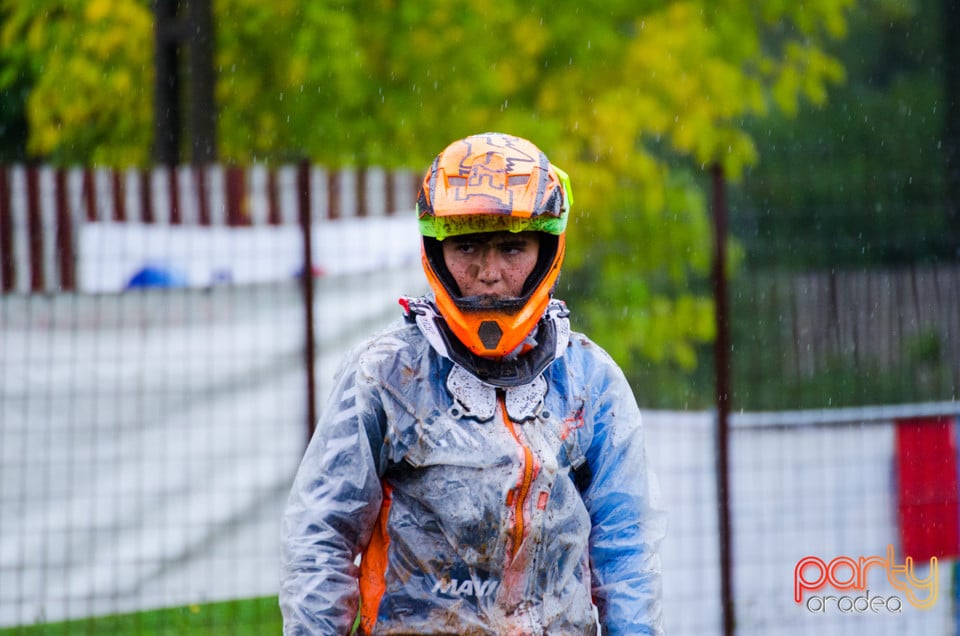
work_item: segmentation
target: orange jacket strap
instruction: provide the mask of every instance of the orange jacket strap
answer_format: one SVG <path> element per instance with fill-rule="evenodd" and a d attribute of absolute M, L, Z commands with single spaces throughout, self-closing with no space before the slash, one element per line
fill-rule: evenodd
<path fill-rule="evenodd" d="M 363 554 L 360 566 L 359 586 L 360 590 L 361 634 L 371 634 L 376 623 L 380 601 L 385 590 L 385 572 L 387 565 L 387 555 L 389 543 L 389 537 L 387 533 L 387 521 L 392 500 L 392 490 L 388 484 L 383 483 L 383 499 L 378 519 L 369 543 Z"/>

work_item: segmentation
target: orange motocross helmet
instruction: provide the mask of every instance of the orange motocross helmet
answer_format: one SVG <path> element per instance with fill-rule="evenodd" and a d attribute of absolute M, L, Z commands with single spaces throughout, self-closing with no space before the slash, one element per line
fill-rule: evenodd
<path fill-rule="evenodd" d="M 490 358 L 502 357 L 514 351 L 533 330 L 544 313 L 558 278 L 565 248 L 565 231 L 572 200 L 568 175 L 549 162 L 545 154 L 530 141 L 501 133 L 486 133 L 468 137 L 451 144 L 438 155 L 425 175 L 418 197 L 417 209 L 422 240 L 422 264 L 439 310 L 451 332 L 475 355 Z M 451 236 L 498 231 L 537 231 L 540 235 L 539 258 L 534 270 L 525 282 L 520 297 L 500 300 L 493 304 L 479 296 L 463 297 L 444 261 L 440 242 Z"/>

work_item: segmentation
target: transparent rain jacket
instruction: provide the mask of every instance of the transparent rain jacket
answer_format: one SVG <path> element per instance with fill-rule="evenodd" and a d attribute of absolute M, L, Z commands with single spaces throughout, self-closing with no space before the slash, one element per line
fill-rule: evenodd
<path fill-rule="evenodd" d="M 596 634 L 598 618 L 604 634 L 661 634 L 661 589 L 657 548 L 665 526 L 646 459 L 639 411 L 624 375 L 607 354 L 583 335 L 572 333 L 555 300 L 546 318 L 566 323 L 556 357 L 543 373 L 524 385 L 503 389 L 485 383 L 450 360 L 433 332 L 409 321 L 396 325 L 356 349 L 339 371 L 336 386 L 301 463 L 283 518 L 283 574 L 280 598 L 285 634 L 347 634 L 358 623 L 362 634 Z"/>

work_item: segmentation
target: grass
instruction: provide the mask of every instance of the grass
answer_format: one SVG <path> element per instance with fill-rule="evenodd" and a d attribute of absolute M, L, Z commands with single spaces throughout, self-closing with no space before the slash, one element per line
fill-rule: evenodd
<path fill-rule="evenodd" d="M 276 597 L 260 598 L 183 607 L 77 620 L 57 623 L 41 624 L 0 629 L 0 636 L 205 636 L 234 636 L 279 635 L 282 631 L 282 623 Z"/>

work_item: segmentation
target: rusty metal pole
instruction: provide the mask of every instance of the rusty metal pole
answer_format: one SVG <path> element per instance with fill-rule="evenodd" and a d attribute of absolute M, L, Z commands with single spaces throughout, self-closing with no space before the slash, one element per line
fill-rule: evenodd
<path fill-rule="evenodd" d="M 721 596 L 724 636 L 731 636 L 735 631 L 735 612 L 733 591 L 729 475 L 729 451 L 730 377 L 730 334 L 727 277 L 727 208 L 725 192 L 725 181 L 722 166 L 717 163 L 712 166 L 712 213 L 714 240 L 712 271 L 716 330 L 715 348 L 715 394 L 717 419 L 716 434 L 716 449 L 717 455 L 716 470 L 719 548 L 721 579 Z"/>
<path fill-rule="evenodd" d="M 304 305 L 305 347 L 305 357 L 307 424 L 307 442 L 311 439 L 315 430 L 317 417 L 315 393 L 315 353 L 313 260 L 312 255 L 312 225 L 310 181 L 310 163 L 304 160 L 299 163 L 297 170 L 297 183 L 299 207 L 299 221 L 302 233 L 303 267 L 301 278 L 302 298 Z"/>
<path fill-rule="evenodd" d="M 942 0 L 942 32 L 944 113 L 942 138 L 945 173 L 945 204 L 947 240 L 954 246 L 954 256 L 960 256 L 960 52 L 954 39 L 960 26 L 960 0 Z"/>

